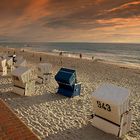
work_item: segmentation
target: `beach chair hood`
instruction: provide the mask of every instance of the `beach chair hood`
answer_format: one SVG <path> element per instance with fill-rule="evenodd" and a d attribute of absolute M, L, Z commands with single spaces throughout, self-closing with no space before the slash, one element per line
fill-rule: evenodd
<path fill-rule="evenodd" d="M 37 66 L 38 72 L 38 74 L 43 73 L 51 73 L 52 69 L 52 65 L 49 63 L 41 63 Z"/>
<path fill-rule="evenodd" d="M 72 85 L 76 83 L 76 71 L 71 69 L 63 68 L 61 68 L 55 76 L 55 80 L 59 83 L 64 83 L 65 84 Z"/>
<path fill-rule="evenodd" d="M 29 81 L 34 79 L 34 75 L 35 75 L 33 70 L 27 67 L 20 67 L 16 68 L 16 69 L 12 71 L 12 75 L 19 78 L 19 80 L 20 80 L 24 83 L 29 82 Z"/>
<path fill-rule="evenodd" d="M 21 66 L 26 67 L 27 63 L 25 59 L 22 58 L 18 58 L 16 64 L 15 62 L 15 67 L 17 67 Z"/>
<path fill-rule="evenodd" d="M 92 93 L 92 96 L 97 99 L 100 100 L 104 99 L 104 101 L 111 103 L 113 105 L 120 105 L 124 102 L 129 99 L 129 90 L 125 88 L 119 87 L 112 84 L 104 84 L 101 86 L 96 90 Z"/>

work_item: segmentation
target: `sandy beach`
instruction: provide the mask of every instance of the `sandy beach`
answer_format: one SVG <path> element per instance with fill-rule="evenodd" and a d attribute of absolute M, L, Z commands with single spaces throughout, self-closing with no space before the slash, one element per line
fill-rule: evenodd
<path fill-rule="evenodd" d="M 28 127 L 32 129 L 42 140 L 102 140 L 117 140 L 118 138 L 112 135 L 103 132 L 95 128 L 91 125 L 89 115 L 94 113 L 92 106 L 91 94 L 98 87 L 104 83 L 111 83 L 123 87 L 130 89 L 130 104 L 133 114 L 131 131 L 121 139 L 126 140 L 140 140 L 140 69 L 136 68 L 130 68 L 122 66 L 105 63 L 101 61 L 93 60 L 95 61 L 76 58 L 64 57 L 57 56 L 45 53 L 39 53 L 25 50 L 23 53 L 20 49 L 15 49 L 1 48 L 1 53 L 13 54 L 14 50 L 18 56 L 23 56 L 27 60 L 29 65 L 32 66 L 39 64 L 39 58 L 42 57 L 42 62 L 47 62 L 52 64 L 53 66 L 51 82 L 46 85 L 40 84 L 36 84 L 35 91 L 34 95 L 27 97 L 22 97 L 13 93 L 12 92 L 12 79 L 9 77 L 0 77 L 0 96 L 14 111 L 25 123 Z M 54 77 L 57 72 L 61 67 L 66 67 L 76 69 L 78 78 L 77 77 L 78 81 L 82 83 L 81 95 L 73 98 L 69 98 L 56 94 L 57 89 L 58 85 L 54 79 Z"/>

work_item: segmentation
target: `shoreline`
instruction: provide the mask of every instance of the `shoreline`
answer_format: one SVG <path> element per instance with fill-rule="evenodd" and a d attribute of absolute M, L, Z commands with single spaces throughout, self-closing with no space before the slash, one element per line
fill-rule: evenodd
<path fill-rule="evenodd" d="M 1 46 L 0 47 L 1 48 L 5 50 L 5 51 L 10 50 L 17 51 L 15 50 L 19 51 L 24 50 L 26 52 L 30 53 L 34 53 L 43 55 L 47 55 L 61 57 L 66 58 L 79 59 L 91 61 L 94 62 L 92 61 L 100 62 L 105 64 L 109 64 L 117 66 L 123 68 L 133 69 L 137 69 L 140 70 L 140 64 L 123 62 L 119 62 L 115 61 L 102 59 L 98 58 L 95 57 L 94 59 L 87 57 L 84 56 L 84 54 L 82 58 L 79 57 L 78 53 L 75 54 L 78 54 L 74 56 L 74 55 L 69 54 L 65 55 L 65 53 L 61 56 L 59 56 L 59 53 L 55 52 L 47 52 L 46 50 L 46 52 L 34 50 L 31 48 L 11 48 L 7 47 L 9 48 L 5 48 Z"/>

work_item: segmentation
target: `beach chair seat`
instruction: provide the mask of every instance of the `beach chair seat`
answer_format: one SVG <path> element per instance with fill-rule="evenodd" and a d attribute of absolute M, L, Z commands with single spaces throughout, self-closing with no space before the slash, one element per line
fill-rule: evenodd
<path fill-rule="evenodd" d="M 38 75 L 37 82 L 41 84 L 43 84 L 41 83 L 45 84 L 49 83 L 52 75 L 52 64 L 48 63 L 40 63 L 39 65 L 38 63 L 37 70 L 37 77 Z"/>
<path fill-rule="evenodd" d="M 68 97 L 72 97 L 80 95 L 81 85 L 80 83 L 77 83 L 76 76 L 76 71 L 74 70 L 69 69 L 65 68 L 61 68 L 55 76 L 55 80 L 56 80 L 59 86 L 57 93 L 61 94 Z"/>
<path fill-rule="evenodd" d="M 6 63 L 6 59 L 1 57 L 0 60 L 0 75 L 3 76 L 7 75 L 7 68 Z"/>
<path fill-rule="evenodd" d="M 36 75 L 34 70 L 30 68 L 26 67 L 19 67 L 15 69 L 14 69 L 11 74 L 12 75 L 13 83 L 14 87 L 13 85 L 13 92 L 17 94 L 22 95 L 28 96 L 34 94 L 35 90 L 35 81 Z"/>
<path fill-rule="evenodd" d="M 92 125 L 108 133 L 110 133 L 120 137 L 125 134 L 130 130 L 131 120 L 131 111 L 129 107 L 129 92 L 127 89 L 110 84 L 104 84 L 95 91 L 92 95 L 93 104 L 93 108 L 95 115 L 93 118 L 92 123 Z"/>
<path fill-rule="evenodd" d="M 72 86 L 70 86 L 62 84 L 59 83 L 59 87 L 57 93 L 61 94 L 68 97 L 72 97 L 80 95 L 81 85 L 80 83 L 76 84 L 75 84 Z"/>
<path fill-rule="evenodd" d="M 20 86 L 19 86 L 15 84 L 14 83 L 13 90 L 12 92 L 22 96 L 30 96 L 34 94 L 35 92 L 35 81 L 31 81 L 25 84 L 24 85 L 23 87 L 21 83 Z"/>
<path fill-rule="evenodd" d="M 130 121 L 131 122 L 132 111 L 130 110 L 126 112 L 121 115 L 121 121 L 120 125 L 114 123 L 99 116 L 95 114 L 95 115 L 92 121 L 92 125 L 97 128 L 107 133 L 113 134 L 114 135 L 118 137 L 121 137 L 128 132 L 129 132 L 131 125 Z"/>

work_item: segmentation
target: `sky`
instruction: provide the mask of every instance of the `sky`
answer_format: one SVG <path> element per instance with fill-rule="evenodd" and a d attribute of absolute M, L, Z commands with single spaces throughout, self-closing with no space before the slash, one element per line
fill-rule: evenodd
<path fill-rule="evenodd" d="M 105 42 L 109 42 L 140 43 L 140 0 L 0 0 L 0 41 L 24 41 L 47 42 Z"/>

